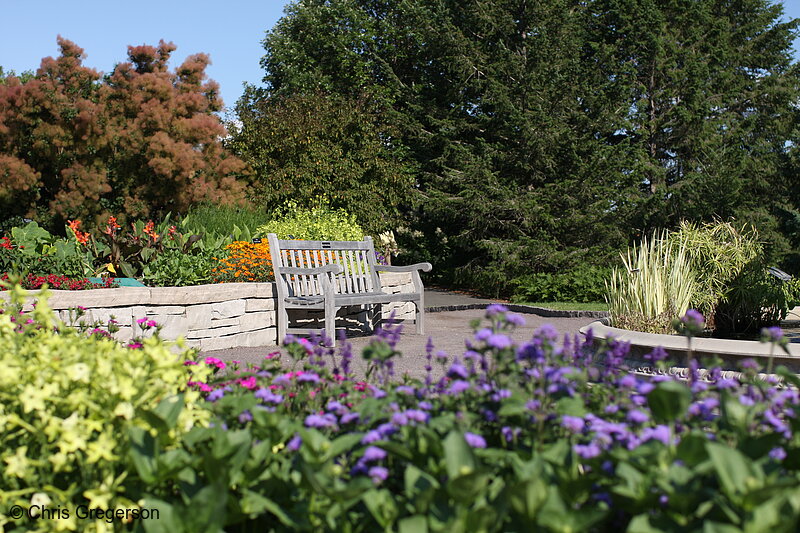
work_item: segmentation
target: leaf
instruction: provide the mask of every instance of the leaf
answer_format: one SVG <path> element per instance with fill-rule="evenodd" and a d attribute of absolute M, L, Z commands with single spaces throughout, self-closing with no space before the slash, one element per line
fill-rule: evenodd
<path fill-rule="evenodd" d="M 364 434 L 362 433 L 350 433 L 339 437 L 332 441 L 329 448 L 323 458 L 322 461 L 328 461 L 352 449 L 355 445 L 359 443 Z"/>
<path fill-rule="evenodd" d="M 156 518 L 139 521 L 145 532 L 150 533 L 181 533 L 188 530 L 185 528 L 185 524 L 181 517 L 181 513 L 177 510 L 175 506 L 167 502 L 157 499 L 145 496 L 142 508 L 159 512 Z"/>
<path fill-rule="evenodd" d="M 371 490 L 367 492 L 362 496 L 362 500 L 365 504 L 375 519 L 382 527 L 387 528 L 396 519 L 398 512 L 393 496 L 388 490 L 384 489 L 378 490 Z"/>
<path fill-rule="evenodd" d="M 156 462 L 157 444 L 155 439 L 149 432 L 142 428 L 138 427 L 131 427 L 127 430 L 131 441 L 131 446 L 129 451 L 129 455 L 140 478 L 149 485 L 155 485 L 157 481 L 156 475 L 157 469 Z"/>
<path fill-rule="evenodd" d="M 475 469 L 475 459 L 472 451 L 464 437 L 460 432 L 454 430 L 449 433 L 443 442 L 446 467 L 448 475 L 451 480 L 463 475 L 471 474 Z"/>
<path fill-rule="evenodd" d="M 268 512 L 278 518 L 283 525 L 297 529 L 299 528 L 299 524 L 291 517 L 276 503 L 272 500 L 256 492 L 247 489 L 243 490 L 240 502 L 242 512 L 251 516 L 255 516 L 263 513 Z"/>
<path fill-rule="evenodd" d="M 398 523 L 398 527 L 399 533 L 427 533 L 428 530 L 426 517 L 421 515 L 416 515 L 402 519 Z"/>
<path fill-rule="evenodd" d="M 655 389 L 648 394 L 647 398 L 648 404 L 655 419 L 663 423 L 668 423 L 673 422 L 679 419 L 685 414 L 692 397 L 691 392 L 686 385 L 675 381 L 665 381 L 657 384 Z"/>
<path fill-rule="evenodd" d="M 752 462 L 739 451 L 728 446 L 713 442 L 707 442 L 706 448 L 724 493 L 730 498 L 735 498 L 749 491 L 761 485 L 760 480 L 764 475 L 759 476 Z"/>

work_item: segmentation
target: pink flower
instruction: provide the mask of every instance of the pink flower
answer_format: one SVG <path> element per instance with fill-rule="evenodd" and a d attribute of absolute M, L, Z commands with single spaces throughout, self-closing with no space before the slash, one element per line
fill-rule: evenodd
<path fill-rule="evenodd" d="M 215 366 L 219 369 L 224 369 L 226 368 L 226 364 L 224 362 L 217 358 L 211 357 L 207 357 L 204 361 L 206 364 L 210 365 Z"/>
<path fill-rule="evenodd" d="M 139 349 L 143 347 L 142 343 L 138 342 L 130 342 L 126 347 L 130 349 Z"/>
<path fill-rule="evenodd" d="M 243 387 L 249 390 L 255 389 L 256 387 L 256 380 L 255 376 L 251 376 L 248 378 L 239 380 L 238 383 Z"/>
<path fill-rule="evenodd" d="M 198 364 L 196 361 L 189 360 L 185 360 L 187 361 L 184 361 L 184 366 L 194 366 Z"/>

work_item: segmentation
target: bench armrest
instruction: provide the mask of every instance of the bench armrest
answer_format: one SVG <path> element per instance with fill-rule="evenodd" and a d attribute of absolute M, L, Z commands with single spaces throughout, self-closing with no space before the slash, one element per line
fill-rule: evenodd
<path fill-rule="evenodd" d="M 416 270 L 421 270 L 425 272 L 429 272 L 432 268 L 432 264 L 426 262 L 403 266 L 378 265 L 374 268 L 379 272 L 412 272 Z"/>
<path fill-rule="evenodd" d="M 280 274 L 299 275 L 314 275 L 327 273 L 338 274 L 342 272 L 342 266 L 335 264 L 329 264 L 318 267 L 280 267 L 278 270 Z"/>

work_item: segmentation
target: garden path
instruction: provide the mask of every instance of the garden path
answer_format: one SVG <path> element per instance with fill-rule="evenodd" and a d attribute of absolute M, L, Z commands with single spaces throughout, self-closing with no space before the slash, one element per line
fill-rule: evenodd
<path fill-rule="evenodd" d="M 413 323 L 405 326 L 397 348 L 404 354 L 394 362 L 397 377 L 407 373 L 413 377 L 423 378 L 425 374 L 425 347 L 430 336 L 433 340 L 436 351 L 443 350 L 452 358 L 463 353 L 465 348 L 464 341 L 472 336 L 470 321 L 482 318 L 485 314 L 484 309 L 462 309 L 472 305 L 484 304 L 491 301 L 474 298 L 467 295 L 435 290 L 431 291 L 426 290 L 426 309 L 456 308 L 460 310 L 430 312 L 426 314 L 426 335 L 415 335 Z M 551 324 L 561 333 L 577 334 L 580 328 L 595 320 L 594 316 L 547 317 L 529 313 L 524 313 L 525 325 L 516 329 L 512 336 L 519 343 L 530 339 L 537 328 L 544 324 Z M 202 356 L 212 356 L 227 361 L 237 360 L 243 362 L 257 363 L 268 354 L 277 350 L 277 345 L 252 348 L 238 348 L 203 352 Z M 357 375 L 363 375 L 365 368 L 360 356 L 361 350 L 370 342 L 371 336 L 350 337 L 353 348 L 353 368 Z M 438 370 L 438 365 L 433 366 Z"/>

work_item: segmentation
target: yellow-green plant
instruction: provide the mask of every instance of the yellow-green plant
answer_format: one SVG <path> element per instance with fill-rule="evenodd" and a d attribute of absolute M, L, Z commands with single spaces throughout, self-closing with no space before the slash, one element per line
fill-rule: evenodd
<path fill-rule="evenodd" d="M 696 290 L 695 275 L 692 269 L 686 247 L 677 241 L 670 239 L 668 232 L 653 233 L 652 239 L 644 238 L 641 243 L 628 249 L 627 254 L 621 254 L 623 268 L 615 268 L 606 287 L 606 299 L 612 324 L 616 327 L 628 328 L 657 333 L 667 333 L 671 331 L 671 323 L 673 319 L 682 316 L 690 306 L 692 296 Z"/>
<path fill-rule="evenodd" d="M 184 366 L 183 358 L 173 353 L 157 338 L 148 338 L 141 349 L 128 349 L 111 339 L 89 337 L 55 322 L 43 291 L 33 312 L 24 313 L 19 310 L 26 294 L 18 286 L 11 289 L 15 304 L 0 303 L 0 491 L 0 530 L 50 531 L 54 530 L 111 531 L 115 526 L 103 520 L 79 519 L 77 509 L 137 510 L 148 483 L 144 473 L 155 467 L 145 462 L 133 463 L 128 453 L 134 448 L 151 457 L 164 452 L 176 462 L 181 453 L 181 437 L 194 427 L 207 425 L 209 415 L 198 403 L 200 393 L 187 387 L 187 381 L 206 379 L 208 365 Z M 40 507 L 51 509 L 51 520 L 31 518 Z M 26 511 L 22 517 L 14 516 L 14 505 Z M 69 511 L 54 516 L 56 509 Z"/>
<path fill-rule="evenodd" d="M 325 206 L 315 207 L 311 209 L 302 208 L 293 202 L 289 202 L 275 213 L 275 218 L 270 222 L 257 228 L 256 235 L 262 237 L 269 233 L 276 233 L 280 239 L 292 238 L 306 240 L 362 240 L 365 233 L 357 222 L 356 217 L 341 209 L 334 210 Z"/>

